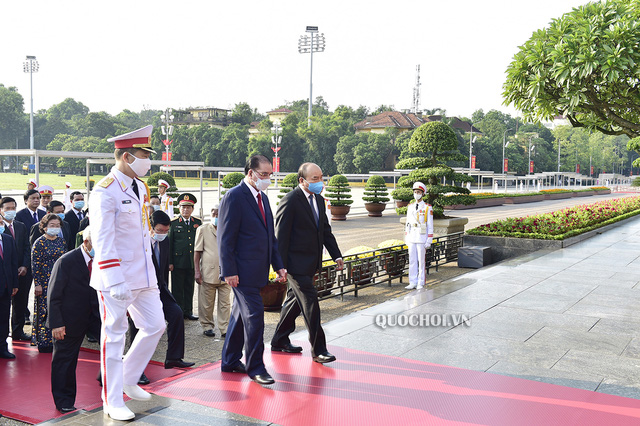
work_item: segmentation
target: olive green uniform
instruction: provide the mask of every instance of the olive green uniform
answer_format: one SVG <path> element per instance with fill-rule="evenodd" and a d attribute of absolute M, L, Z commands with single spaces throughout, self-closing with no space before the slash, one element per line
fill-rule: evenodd
<path fill-rule="evenodd" d="M 202 221 L 192 216 L 189 219 L 188 224 L 181 215 L 172 221 L 169 233 L 169 238 L 171 250 L 170 255 L 170 262 L 173 266 L 171 281 L 172 293 L 178 304 L 182 309 L 184 315 L 192 315 L 193 307 L 194 281 L 194 248 L 196 231 L 198 227 L 202 225 Z"/>

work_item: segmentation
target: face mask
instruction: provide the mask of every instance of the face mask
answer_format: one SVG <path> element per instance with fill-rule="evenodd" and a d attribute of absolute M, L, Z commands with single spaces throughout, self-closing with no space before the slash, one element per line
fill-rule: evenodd
<path fill-rule="evenodd" d="M 2 225 L 0 225 L 0 234 L 4 233 L 5 227 Z"/>
<path fill-rule="evenodd" d="M 307 180 L 308 186 L 308 190 L 313 193 L 315 194 L 319 194 L 323 191 L 324 185 L 322 181 L 311 183 L 310 184 Z"/>
<path fill-rule="evenodd" d="M 148 158 L 142 159 L 134 156 L 134 161 L 128 165 L 134 173 L 138 176 L 145 176 L 150 169 L 151 165 L 151 160 Z"/>
<path fill-rule="evenodd" d="M 60 217 L 61 220 L 64 220 L 65 216 L 65 213 L 59 213 L 57 214 L 59 218 Z"/>
<path fill-rule="evenodd" d="M 168 234 L 162 234 L 154 233 L 154 235 L 152 237 L 155 241 L 160 242 L 162 242 L 166 238 Z"/>
<path fill-rule="evenodd" d="M 46 233 L 50 236 L 58 236 L 60 233 L 61 232 L 61 228 L 54 228 L 50 227 L 49 229 L 48 227 Z"/>
<path fill-rule="evenodd" d="M 93 247 L 92 248 L 88 253 L 91 258 L 93 258 L 95 255 L 95 251 Z"/>
<path fill-rule="evenodd" d="M 255 180 L 256 187 L 258 191 L 263 191 L 267 189 L 271 184 L 271 180 L 270 178 L 264 179 L 260 179 L 258 178 L 256 182 Z"/>
<path fill-rule="evenodd" d="M 217 228 L 218 223 L 218 219 L 219 218 L 215 217 L 213 219 L 212 217 L 212 222 L 213 226 L 216 226 Z"/>
<path fill-rule="evenodd" d="M 423 195 L 414 193 L 414 198 L 416 201 L 420 201 L 422 199 Z"/>
<path fill-rule="evenodd" d="M 152 209 L 153 207 L 154 211 L 157 211 L 161 209 L 161 206 L 159 205 L 152 205 Z"/>
<path fill-rule="evenodd" d="M 76 210 L 80 210 L 85 206 L 85 202 L 83 201 L 78 201 L 74 202 L 74 207 Z"/>
<path fill-rule="evenodd" d="M 7 221 L 11 221 L 15 218 L 16 214 L 16 211 L 14 210 L 12 211 L 8 211 L 4 212 L 4 217 Z"/>

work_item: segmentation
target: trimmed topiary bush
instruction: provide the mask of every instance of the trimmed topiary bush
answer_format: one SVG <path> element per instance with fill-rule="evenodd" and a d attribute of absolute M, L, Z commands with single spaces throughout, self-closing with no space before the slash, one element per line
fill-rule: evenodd
<path fill-rule="evenodd" d="M 352 197 L 350 193 L 351 189 L 348 181 L 346 177 L 336 173 L 329 181 L 326 190 L 326 198 L 330 200 L 330 206 L 347 206 L 353 203 Z"/>
<path fill-rule="evenodd" d="M 157 187 L 158 183 L 160 179 L 167 181 L 170 185 L 169 190 L 176 189 L 175 179 L 169 174 L 165 172 L 156 172 L 149 177 L 146 182 L 149 187 Z"/>
<path fill-rule="evenodd" d="M 384 178 L 378 175 L 372 175 L 367 181 L 365 188 L 364 195 L 362 198 L 364 202 L 371 203 L 376 203 L 383 204 L 389 201 L 388 192 Z"/>
<path fill-rule="evenodd" d="M 286 175 L 281 184 L 280 194 L 276 195 L 279 199 L 283 198 L 285 194 L 293 190 L 298 184 L 298 173 L 291 173 Z"/>
<path fill-rule="evenodd" d="M 241 172 L 233 172 L 228 174 L 223 177 L 221 186 L 226 189 L 222 191 L 222 196 L 230 189 L 236 186 L 241 182 L 245 175 Z"/>

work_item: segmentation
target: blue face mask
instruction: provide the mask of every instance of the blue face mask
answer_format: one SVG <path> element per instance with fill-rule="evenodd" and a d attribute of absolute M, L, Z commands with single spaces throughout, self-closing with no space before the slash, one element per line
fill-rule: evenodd
<path fill-rule="evenodd" d="M 213 226 L 216 226 L 217 228 L 218 222 L 218 217 L 214 217 L 213 219 L 212 217 L 212 222 Z"/>
<path fill-rule="evenodd" d="M 91 258 L 93 258 L 95 255 L 95 251 L 93 247 L 92 248 L 88 253 Z"/>
<path fill-rule="evenodd" d="M 152 236 L 152 237 L 155 241 L 162 242 L 166 238 L 168 234 L 162 234 L 154 233 Z"/>
<path fill-rule="evenodd" d="M 46 232 L 49 236 L 58 236 L 61 232 L 61 228 L 57 228 L 49 227 Z"/>
<path fill-rule="evenodd" d="M 152 205 L 153 210 L 155 211 L 159 211 L 161 208 L 161 206 L 159 205 Z"/>
<path fill-rule="evenodd" d="M 12 211 L 8 211 L 4 212 L 4 217 L 7 221 L 11 221 L 15 218 L 16 214 L 16 211 L 14 210 Z"/>
<path fill-rule="evenodd" d="M 65 213 L 58 213 L 57 215 L 59 216 L 61 220 L 64 220 L 65 218 Z"/>
<path fill-rule="evenodd" d="M 78 210 L 80 210 L 85 207 L 85 202 L 83 201 L 78 201 L 74 202 L 74 208 Z"/>
<path fill-rule="evenodd" d="M 322 191 L 324 187 L 324 185 L 322 181 L 318 181 L 320 182 L 309 183 L 308 190 L 313 193 L 316 194 L 320 194 Z"/>
<path fill-rule="evenodd" d="M 0 234 L 4 233 L 5 227 L 2 225 L 0 225 Z"/>

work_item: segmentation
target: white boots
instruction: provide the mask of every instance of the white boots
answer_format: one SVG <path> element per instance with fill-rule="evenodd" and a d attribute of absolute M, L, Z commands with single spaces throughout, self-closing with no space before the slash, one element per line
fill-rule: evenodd
<path fill-rule="evenodd" d="M 134 419 L 135 414 L 125 406 L 119 407 L 108 407 L 103 405 L 103 412 L 114 420 L 125 421 Z M 151 400 L 151 394 L 142 389 L 137 385 L 124 385 L 123 388 L 124 393 L 130 398 L 135 400 L 146 401 Z"/>
<path fill-rule="evenodd" d="M 409 284 L 409 285 L 405 287 L 405 289 L 410 290 L 414 289 L 418 289 L 419 290 L 424 288 L 424 285 L 418 285 L 414 283 L 415 284 Z"/>
<path fill-rule="evenodd" d="M 136 384 L 134 385 L 123 385 L 123 390 L 126 395 L 131 399 L 143 401 L 147 401 L 151 399 L 151 394 L 147 392 L 141 388 Z"/>

